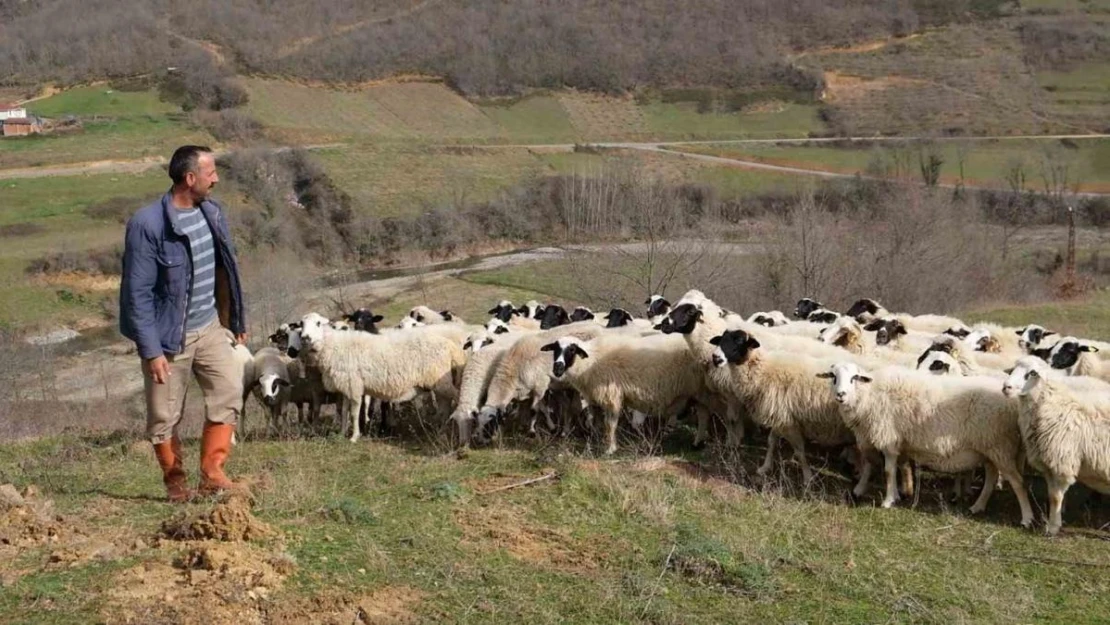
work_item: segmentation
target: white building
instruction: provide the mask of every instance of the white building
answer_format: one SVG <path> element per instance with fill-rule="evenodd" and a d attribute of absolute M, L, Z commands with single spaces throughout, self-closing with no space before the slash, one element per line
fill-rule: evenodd
<path fill-rule="evenodd" d="M 21 118 L 27 118 L 27 112 L 25 108 L 14 105 L 0 104 L 0 122 L 8 119 Z"/>

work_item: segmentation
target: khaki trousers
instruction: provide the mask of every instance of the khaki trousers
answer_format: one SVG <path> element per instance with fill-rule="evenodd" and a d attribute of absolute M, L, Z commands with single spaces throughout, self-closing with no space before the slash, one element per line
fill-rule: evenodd
<path fill-rule="evenodd" d="M 186 333 L 184 350 L 178 354 L 166 354 L 171 374 L 166 384 L 156 384 L 147 368 L 143 366 L 145 396 L 147 407 L 147 436 L 154 445 L 169 440 L 177 431 L 183 413 L 190 374 L 194 374 L 204 396 L 206 421 L 236 425 L 242 408 L 243 374 L 236 365 L 233 350 L 234 335 L 216 320 L 201 329 Z"/>

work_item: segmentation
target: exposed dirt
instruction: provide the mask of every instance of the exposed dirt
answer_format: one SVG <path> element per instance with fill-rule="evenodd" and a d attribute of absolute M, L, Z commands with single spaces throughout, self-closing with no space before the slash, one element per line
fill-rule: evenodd
<path fill-rule="evenodd" d="M 918 86 L 931 84 L 927 81 L 895 76 L 889 76 L 879 79 L 867 79 L 831 71 L 824 74 L 826 86 L 821 96 L 821 100 L 828 102 L 840 102 L 869 97 L 877 92 L 911 86 Z"/>
<path fill-rule="evenodd" d="M 251 514 L 251 505 L 248 497 L 236 494 L 217 504 L 210 510 L 198 513 L 181 513 L 162 524 L 160 536 L 173 540 L 204 540 L 208 539 L 224 541 L 248 541 L 277 536 L 277 532 Z"/>
<path fill-rule="evenodd" d="M 307 598 L 294 599 L 275 606 L 268 612 L 268 622 L 274 625 L 291 625 L 305 623 L 325 625 L 349 625 L 354 624 L 377 625 L 394 625 L 420 622 L 420 618 L 414 612 L 415 607 L 423 600 L 424 592 L 404 585 L 385 587 L 360 597 L 331 593 L 323 593 Z"/>
<path fill-rule="evenodd" d="M 271 607 L 271 597 L 295 569 L 294 559 L 283 553 L 273 553 L 245 543 L 218 543 L 208 542 L 184 543 L 185 551 L 180 551 L 180 543 L 163 543 L 159 559 L 145 562 L 119 573 L 112 582 L 103 615 L 109 622 L 141 623 L 170 623 L 215 625 L 266 622 L 265 615 Z"/>
<path fill-rule="evenodd" d="M 526 521 L 524 509 L 517 506 L 498 504 L 481 507 L 471 506 L 454 511 L 455 521 L 464 532 L 463 543 L 482 549 L 504 549 L 512 556 L 523 561 L 564 571 L 587 573 L 597 570 L 605 559 L 604 552 L 597 546 L 588 544 L 573 538 L 564 532 L 553 528 L 532 524 Z"/>
<path fill-rule="evenodd" d="M 40 500 L 34 491 L 29 489 L 21 494 L 12 484 L 0 485 L 0 545 L 20 548 L 58 542 L 75 534 L 76 530 L 65 521 L 54 509 L 52 500 Z"/>

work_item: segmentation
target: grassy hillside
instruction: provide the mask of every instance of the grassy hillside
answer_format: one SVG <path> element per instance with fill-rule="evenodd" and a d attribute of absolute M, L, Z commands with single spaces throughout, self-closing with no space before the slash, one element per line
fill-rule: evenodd
<path fill-rule="evenodd" d="M 50 523 L 56 538 L 46 541 L 30 533 L 3 548 L 1 616 L 7 623 L 138 620 L 249 620 L 266 617 L 276 622 L 346 622 L 362 612 L 374 622 L 699 623 L 734 621 L 909 622 L 1098 622 L 1109 608 L 1107 581 L 1091 572 L 1110 564 L 1110 549 L 1097 531 L 1079 529 L 1084 509 L 1078 489 L 1069 503 L 1065 537 L 1053 541 L 1017 527 L 1011 493 L 998 492 L 986 514 L 976 519 L 927 495 L 920 509 L 879 510 L 871 496 L 852 506 L 839 496 L 848 486 L 827 469 L 811 489 L 797 489 L 793 469 L 763 483 L 751 477 L 758 453 L 729 457 L 670 454 L 661 458 L 596 459 L 578 449 L 526 444 L 472 453 L 464 461 L 439 454 L 435 447 L 369 441 L 354 445 L 338 440 L 243 443 L 233 453 L 229 470 L 252 483 L 257 498 L 252 510 L 239 502 L 208 526 L 231 540 L 158 538 L 177 513 L 207 514 L 212 503 L 175 507 L 157 501 L 161 488 L 147 443 L 124 436 L 61 436 L 0 446 L 0 475 L 20 488 L 36 485 L 35 506 L 50 498 L 58 516 Z M 497 488 L 553 472 L 557 477 L 531 486 L 491 493 Z M 185 448 L 192 471 L 198 448 L 191 441 Z M 44 531 L 32 518 L 19 526 Z"/>

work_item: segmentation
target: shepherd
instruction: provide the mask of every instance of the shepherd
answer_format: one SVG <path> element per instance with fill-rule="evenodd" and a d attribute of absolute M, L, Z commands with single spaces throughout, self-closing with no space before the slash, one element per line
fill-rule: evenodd
<path fill-rule="evenodd" d="M 146 434 L 153 446 L 170 502 L 178 503 L 190 500 L 197 494 L 211 494 L 237 487 L 223 472 L 242 405 L 242 377 L 234 365 L 233 348 L 247 339 L 243 297 L 237 260 L 224 210 L 210 195 L 219 180 L 214 155 L 209 147 L 188 145 L 176 149 L 167 168 L 173 186 L 157 201 L 140 209 L 127 222 L 120 294 L 120 332 L 135 343 L 141 360 L 147 415 Z M 184 466 L 179 433 L 190 375 L 195 376 L 204 396 L 205 419 L 201 441 L 199 490 L 190 489 Z"/>

